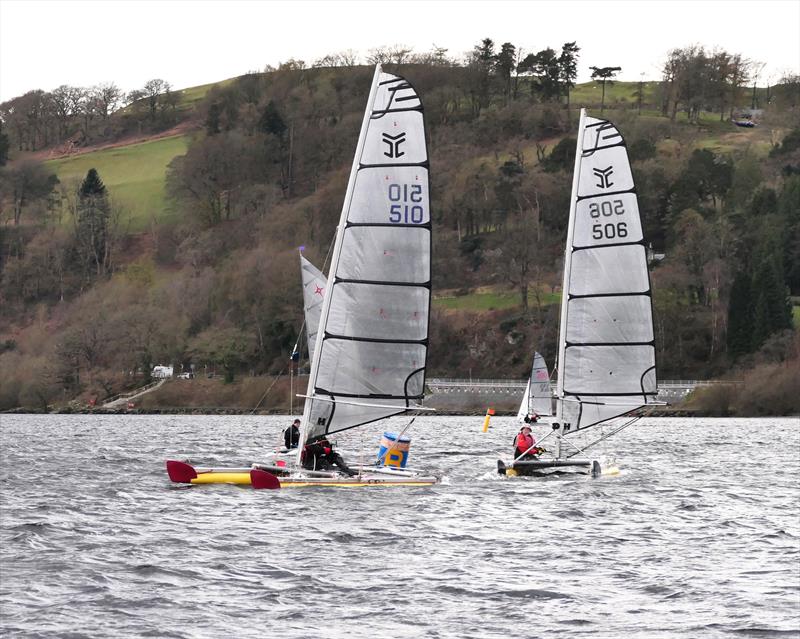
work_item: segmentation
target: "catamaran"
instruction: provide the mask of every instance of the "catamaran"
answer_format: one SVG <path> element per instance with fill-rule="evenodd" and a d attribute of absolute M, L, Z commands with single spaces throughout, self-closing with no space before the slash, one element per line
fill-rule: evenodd
<path fill-rule="evenodd" d="M 557 364 L 556 413 L 549 430 L 535 445 L 546 450 L 540 454 L 521 454 L 509 462 L 498 461 L 498 472 L 508 475 L 530 475 L 560 469 L 571 469 L 596 474 L 602 471 L 599 461 L 585 455 L 586 451 L 640 419 L 642 409 L 654 404 L 657 392 L 655 352 L 650 284 L 646 252 L 634 183 L 623 137 L 610 121 L 590 117 L 581 109 L 565 252 Z"/>
<path fill-rule="evenodd" d="M 421 405 L 424 393 L 431 291 L 430 262 L 431 238 L 428 159 L 422 104 L 412 85 L 399 75 L 386 73 L 376 66 L 332 253 L 330 269 L 322 292 L 322 297 L 314 340 L 308 330 L 311 366 L 301 425 L 300 445 L 292 464 L 280 465 L 275 461 L 244 468 L 197 468 L 174 459 L 166 463 L 171 480 L 183 483 L 239 483 L 261 488 L 312 486 L 427 486 L 438 482 L 436 475 L 419 473 L 404 466 L 408 454 L 392 454 L 409 443 L 400 434 L 384 433 L 385 445 L 374 464 L 354 466 L 355 476 L 347 477 L 332 471 L 303 468 L 302 457 L 304 447 L 329 438 L 333 434 L 379 422 L 386 418 L 427 409 Z"/>

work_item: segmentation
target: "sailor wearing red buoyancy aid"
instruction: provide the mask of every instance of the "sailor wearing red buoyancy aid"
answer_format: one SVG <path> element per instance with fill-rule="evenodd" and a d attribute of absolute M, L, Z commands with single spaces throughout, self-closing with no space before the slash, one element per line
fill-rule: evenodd
<path fill-rule="evenodd" d="M 539 453 L 539 449 L 535 447 L 535 440 L 531 433 L 531 429 L 528 425 L 524 425 L 516 436 L 514 442 L 515 450 L 514 454 L 515 458 L 534 456 Z"/>

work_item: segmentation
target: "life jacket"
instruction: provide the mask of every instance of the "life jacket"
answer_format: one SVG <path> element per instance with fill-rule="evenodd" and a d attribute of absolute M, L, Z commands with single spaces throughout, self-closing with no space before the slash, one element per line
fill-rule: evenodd
<path fill-rule="evenodd" d="M 515 442 L 514 443 L 517 450 L 521 453 L 527 451 L 535 445 L 535 440 L 531 434 L 527 434 L 519 432 L 515 438 Z"/>

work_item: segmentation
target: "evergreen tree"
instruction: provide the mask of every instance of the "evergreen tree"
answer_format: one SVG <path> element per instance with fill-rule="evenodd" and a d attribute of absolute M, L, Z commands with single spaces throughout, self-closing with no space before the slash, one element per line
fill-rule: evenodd
<path fill-rule="evenodd" d="M 561 70 L 558 57 L 553 49 L 548 48 L 538 52 L 535 56 L 533 62 L 533 72 L 538 76 L 538 83 L 535 87 L 539 94 L 542 101 L 556 100 L 560 97 L 561 91 L 560 82 L 561 74 Z"/>
<path fill-rule="evenodd" d="M 758 264 L 753 280 L 753 297 L 754 301 L 753 324 L 753 330 L 751 346 L 752 350 L 758 349 L 766 340 L 769 336 L 779 331 L 792 328 L 792 314 L 783 275 L 781 254 L 772 253 L 765 256 Z"/>
<path fill-rule="evenodd" d="M 783 234 L 783 252 L 786 280 L 792 294 L 800 296 L 800 176 L 791 176 L 786 182 L 776 205 L 777 212 L 782 220 L 785 230 Z"/>
<path fill-rule="evenodd" d="M 259 121 L 259 128 L 262 132 L 274 135 L 278 137 L 282 137 L 287 127 L 275 103 L 271 100 L 266 106 Z"/>
<path fill-rule="evenodd" d="M 621 67 L 601 67 L 591 66 L 592 73 L 591 78 L 594 79 L 600 79 L 602 86 L 601 109 L 601 115 L 604 109 L 605 91 L 606 83 L 612 84 L 612 80 L 621 69 Z"/>
<path fill-rule="evenodd" d="M 574 161 L 577 145 L 577 139 L 568 137 L 562 139 L 553 149 L 549 156 L 544 159 L 542 163 L 546 172 L 556 172 L 560 170 L 568 170 L 572 168 Z"/>
<path fill-rule="evenodd" d="M 76 216 L 76 237 L 82 260 L 87 270 L 93 269 L 97 275 L 101 275 L 108 266 L 110 254 L 109 229 L 110 207 L 107 195 L 107 190 L 96 169 L 91 168 L 79 188 Z"/>
<path fill-rule="evenodd" d="M 563 43 L 561 53 L 558 59 L 559 71 L 559 79 L 566 98 L 566 104 L 568 109 L 570 104 L 570 89 L 575 86 L 575 81 L 577 78 L 577 66 L 580 48 L 577 46 L 576 41 Z"/>
<path fill-rule="evenodd" d="M 214 135 L 220 133 L 220 122 L 221 108 L 218 103 L 214 102 L 209 107 L 205 123 L 206 129 L 208 135 Z"/>
<path fill-rule="evenodd" d="M 7 135 L 3 131 L 3 124 L 0 119 L 0 167 L 4 166 L 7 162 L 8 158 L 9 144 L 9 140 Z"/>
<path fill-rule="evenodd" d="M 751 276 L 743 270 L 737 273 L 731 288 L 728 310 L 727 337 L 727 345 L 730 355 L 736 358 L 750 351 L 752 338 L 753 318 L 753 313 L 751 289 Z"/>
<path fill-rule="evenodd" d="M 503 92 L 507 103 L 511 94 L 511 74 L 515 68 L 516 50 L 515 46 L 508 42 L 501 45 L 501 50 L 496 57 L 495 67 L 499 78 L 503 87 Z"/>

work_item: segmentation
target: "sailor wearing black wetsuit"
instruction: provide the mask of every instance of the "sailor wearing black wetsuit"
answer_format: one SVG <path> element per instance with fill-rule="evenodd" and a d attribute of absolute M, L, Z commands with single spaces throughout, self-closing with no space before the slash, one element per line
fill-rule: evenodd
<path fill-rule="evenodd" d="M 300 437 L 300 419 L 295 419 L 292 425 L 284 431 L 284 440 L 285 448 L 290 449 L 297 448 Z"/>
<path fill-rule="evenodd" d="M 349 476 L 354 476 L 358 474 L 347 466 L 342 458 L 337 452 L 333 451 L 332 445 L 327 439 L 322 439 L 305 445 L 302 457 L 302 464 L 304 468 L 311 470 L 320 470 L 325 471 L 330 470 L 334 466 L 338 467 L 341 471 Z"/>

